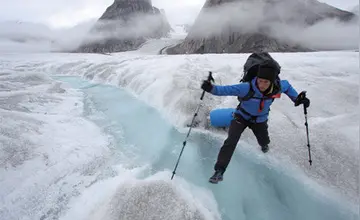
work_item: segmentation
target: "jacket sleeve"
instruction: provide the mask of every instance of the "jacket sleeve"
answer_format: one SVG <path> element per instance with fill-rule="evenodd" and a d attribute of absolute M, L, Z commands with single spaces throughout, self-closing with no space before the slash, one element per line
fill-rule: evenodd
<path fill-rule="evenodd" d="M 214 85 L 212 91 L 210 92 L 214 95 L 221 96 L 237 96 L 244 97 L 248 92 L 250 88 L 249 84 L 247 83 L 241 83 L 239 84 L 222 86 Z"/>
<path fill-rule="evenodd" d="M 284 93 L 294 102 L 298 95 L 298 93 L 287 80 L 281 80 L 281 87 L 282 93 Z"/>

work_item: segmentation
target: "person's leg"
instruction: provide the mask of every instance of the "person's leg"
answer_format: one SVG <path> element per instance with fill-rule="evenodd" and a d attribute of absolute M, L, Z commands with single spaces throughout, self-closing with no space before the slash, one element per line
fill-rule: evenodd
<path fill-rule="evenodd" d="M 231 122 L 228 133 L 228 136 L 220 150 L 218 156 L 217 161 L 214 167 L 215 171 L 215 173 L 210 177 L 209 182 L 217 184 L 218 182 L 223 180 L 223 175 L 230 161 L 234 151 L 242 133 L 245 129 L 247 126 L 247 122 L 243 119 L 238 117 L 237 116 L 236 119 Z"/>
<path fill-rule="evenodd" d="M 268 145 L 270 142 L 270 140 L 268 132 L 268 126 L 267 121 L 260 123 L 256 123 L 249 125 L 249 126 L 253 132 L 257 139 L 258 144 L 260 145 L 262 150 L 264 153 L 268 152 L 269 148 Z"/>
<path fill-rule="evenodd" d="M 224 141 L 223 145 L 220 150 L 218 156 L 217 161 L 214 167 L 215 170 L 221 170 L 223 174 L 224 173 L 230 161 L 237 144 L 241 136 L 241 135 L 247 126 L 248 126 L 246 121 L 242 118 L 238 115 L 235 121 L 235 118 L 231 123 L 229 128 L 228 135 L 227 139 Z"/>

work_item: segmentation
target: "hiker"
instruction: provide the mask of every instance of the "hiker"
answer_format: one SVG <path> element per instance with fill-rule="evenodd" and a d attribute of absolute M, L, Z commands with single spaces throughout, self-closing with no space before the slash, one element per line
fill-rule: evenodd
<path fill-rule="evenodd" d="M 237 96 L 241 99 L 251 94 L 246 100 L 242 100 L 234 113 L 228 132 L 228 136 L 221 148 L 218 155 L 217 161 L 214 167 L 215 171 L 214 175 L 208 180 L 212 183 L 216 183 L 223 180 L 223 175 L 230 161 L 237 144 L 243 131 L 248 127 L 253 131 L 258 143 L 261 147 L 262 152 L 266 153 L 269 149 L 269 145 L 270 141 L 268 131 L 268 124 L 267 124 L 270 107 L 275 98 L 280 98 L 281 93 L 285 93 L 295 104 L 295 107 L 303 103 L 306 108 L 310 106 L 310 101 L 308 98 L 298 95 L 298 93 L 287 80 L 281 80 L 277 77 L 280 71 L 275 60 L 259 65 L 255 68 L 255 76 L 247 82 L 241 82 L 240 84 L 220 86 L 218 85 L 214 85 L 208 80 L 203 81 L 201 88 L 207 92 L 217 96 Z"/>

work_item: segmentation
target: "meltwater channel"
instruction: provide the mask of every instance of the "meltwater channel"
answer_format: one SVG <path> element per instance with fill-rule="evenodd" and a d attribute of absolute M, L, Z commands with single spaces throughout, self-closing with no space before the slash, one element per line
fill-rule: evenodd
<path fill-rule="evenodd" d="M 224 177 L 224 181 L 216 185 L 208 183 L 208 178 L 212 175 L 214 162 L 223 140 L 204 133 L 193 131 L 187 143 L 174 179 L 181 177 L 189 183 L 211 191 L 216 201 L 222 220 L 257 220 L 261 219 L 272 220 L 347 220 L 359 218 L 356 214 L 345 207 L 340 207 L 341 201 L 332 201 L 317 193 L 314 189 L 310 189 L 305 183 L 291 176 L 289 172 L 270 166 L 256 158 L 236 152 Z M 54 78 L 67 83 L 72 87 L 80 90 L 84 93 L 85 111 L 89 115 L 96 113 L 101 115 L 101 121 L 93 117 L 89 118 L 115 139 L 116 149 L 124 159 L 117 160 L 129 169 L 146 165 L 151 166 L 151 172 L 144 174 L 144 178 L 165 170 L 169 172 L 169 180 L 182 146 L 186 133 L 177 130 L 163 118 L 159 112 L 140 101 L 121 88 L 109 85 L 92 83 L 77 77 L 58 76 Z M 161 206 L 166 204 L 156 204 Z"/>

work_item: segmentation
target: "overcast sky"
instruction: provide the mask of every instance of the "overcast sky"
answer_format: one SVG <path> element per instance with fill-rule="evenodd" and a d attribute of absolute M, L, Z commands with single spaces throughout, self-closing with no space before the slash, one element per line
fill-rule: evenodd
<path fill-rule="evenodd" d="M 114 0 L 0 0 L 0 7 L 1 11 L 0 16 L 0 21 L 11 20 L 16 20 L 40 23 L 43 23 L 55 28 L 68 27 L 93 19 L 97 19 Z M 172 24 L 191 23 L 193 22 L 199 12 L 205 1 L 206 0 L 152 0 L 154 6 L 165 10 L 170 23 Z M 325 2 L 341 9 L 347 10 L 359 4 L 359 0 L 318 0 L 322 2 Z"/>

